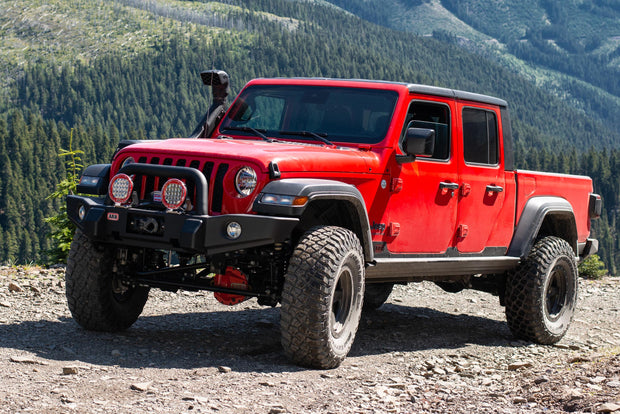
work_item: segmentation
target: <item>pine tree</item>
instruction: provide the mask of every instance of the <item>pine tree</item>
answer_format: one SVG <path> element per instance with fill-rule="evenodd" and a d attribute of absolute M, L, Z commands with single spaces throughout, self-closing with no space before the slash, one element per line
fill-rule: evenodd
<path fill-rule="evenodd" d="M 48 261 L 54 263 L 65 262 L 75 230 L 75 225 L 68 218 L 64 203 L 57 214 L 46 219 L 53 229 L 50 235 L 52 242 L 52 247 L 48 252 Z M 75 194 L 76 189 L 80 176 L 80 172 L 83 167 L 81 157 L 84 152 L 73 148 L 73 130 L 71 130 L 68 150 L 60 149 L 59 157 L 65 158 L 65 162 L 67 170 L 65 179 L 59 182 L 54 192 L 48 196 L 48 199 L 63 198 L 70 194 Z"/>

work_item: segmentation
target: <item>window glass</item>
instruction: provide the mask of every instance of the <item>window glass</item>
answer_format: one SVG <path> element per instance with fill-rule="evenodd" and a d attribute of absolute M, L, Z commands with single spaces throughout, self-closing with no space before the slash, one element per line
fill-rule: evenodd
<path fill-rule="evenodd" d="M 251 127 L 256 129 L 275 130 L 280 128 L 281 122 L 281 117 L 286 101 L 280 97 L 268 96 L 258 96 L 253 100 L 254 106 L 250 109 L 246 110 L 244 114 L 247 120 L 241 118 L 242 124 L 244 126 Z"/>
<path fill-rule="evenodd" d="M 463 134 L 464 156 L 465 161 L 469 163 L 487 164 L 494 165 L 498 164 L 498 143 L 497 122 L 495 113 L 490 111 L 472 108 L 463 108 Z"/>
<path fill-rule="evenodd" d="M 291 132 L 309 132 L 320 134 L 329 140 L 334 142 L 377 143 L 384 139 L 389 127 L 398 96 L 396 91 L 358 88 L 291 85 L 253 85 L 243 91 L 223 121 L 219 129 L 249 127 L 263 131 L 268 136 L 280 139 L 291 139 Z M 252 135 L 238 130 L 238 135 Z"/>
<path fill-rule="evenodd" d="M 443 104 L 430 103 L 428 102 L 414 101 L 410 106 L 402 136 L 404 137 L 407 128 L 418 128 L 433 129 L 435 132 L 435 143 L 433 153 L 430 159 L 447 160 L 450 156 L 450 116 L 449 107 Z"/>

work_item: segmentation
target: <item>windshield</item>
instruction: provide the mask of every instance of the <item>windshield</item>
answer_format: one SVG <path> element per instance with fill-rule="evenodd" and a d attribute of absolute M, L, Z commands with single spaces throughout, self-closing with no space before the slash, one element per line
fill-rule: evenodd
<path fill-rule="evenodd" d="M 298 139 L 337 142 L 360 143 L 371 144 L 381 142 L 387 133 L 398 96 L 396 91 L 355 88 L 289 85 L 254 85 L 245 89 L 236 100 L 220 126 L 220 131 L 225 133 L 227 129 L 239 135 L 257 136 L 252 130 L 263 132 L 266 136 L 284 140 Z"/>

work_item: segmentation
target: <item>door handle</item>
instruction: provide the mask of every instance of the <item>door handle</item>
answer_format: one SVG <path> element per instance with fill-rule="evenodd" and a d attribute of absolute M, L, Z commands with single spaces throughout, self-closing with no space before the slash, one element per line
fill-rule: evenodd
<path fill-rule="evenodd" d="M 458 183 L 446 182 L 440 182 L 439 186 L 440 188 L 440 189 L 444 190 L 446 189 L 454 191 L 459 189 L 459 185 Z"/>
<path fill-rule="evenodd" d="M 490 192 L 494 192 L 499 193 L 504 191 L 503 187 L 494 185 L 487 185 L 486 187 L 486 191 L 492 193 Z"/>
<path fill-rule="evenodd" d="M 442 192 L 446 191 L 446 193 L 449 193 L 450 197 L 453 197 L 455 193 L 459 188 L 459 184 L 458 183 L 446 182 L 440 182 L 439 187 Z"/>

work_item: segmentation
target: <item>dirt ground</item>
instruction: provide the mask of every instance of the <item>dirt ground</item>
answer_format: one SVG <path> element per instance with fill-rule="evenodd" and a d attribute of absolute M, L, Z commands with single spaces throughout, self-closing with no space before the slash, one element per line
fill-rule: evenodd
<path fill-rule="evenodd" d="M 165 292 L 153 290 L 141 318 L 127 331 L 116 334 L 87 332 L 72 321 L 64 296 L 64 269 L 18 268 L 0 266 L 0 411 L 50 413 L 134 413 L 138 412 L 211 413 L 499 413 L 620 412 L 620 277 L 596 281 L 581 280 L 577 315 L 566 337 L 556 346 L 542 346 L 514 340 L 505 323 L 504 310 L 495 296 L 470 290 L 450 295 L 429 282 L 397 287 L 386 304 L 378 310 L 364 315 L 352 352 L 338 369 L 323 371 L 303 369 L 289 363 L 284 356 L 279 337 L 279 308 L 262 308 L 253 299 L 231 308 L 220 304 L 207 292 Z"/>

